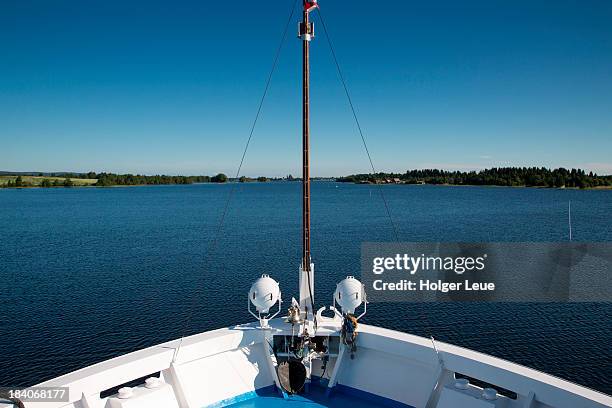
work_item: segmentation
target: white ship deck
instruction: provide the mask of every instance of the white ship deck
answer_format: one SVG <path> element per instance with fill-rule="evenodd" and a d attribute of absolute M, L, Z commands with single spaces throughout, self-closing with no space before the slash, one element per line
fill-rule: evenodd
<path fill-rule="evenodd" d="M 290 325 L 278 318 L 270 322 L 271 330 L 258 330 L 255 324 L 242 325 L 198 334 L 184 339 L 179 354 L 174 356 L 180 340 L 172 341 L 112 359 L 45 382 L 41 386 L 69 386 L 70 402 L 52 403 L 27 403 L 28 407 L 60 408 L 98 408 L 181 407 L 198 408 L 212 406 L 258 407 L 303 406 L 381 406 L 442 408 L 471 407 L 481 408 L 518 407 L 544 408 L 612 407 L 611 397 L 561 379 L 494 357 L 436 341 L 437 355 L 431 340 L 381 328 L 360 324 L 357 350 L 353 360 L 341 345 L 337 354 L 331 353 L 327 369 L 323 372 L 319 364 L 313 366 L 313 379 L 308 392 L 300 396 L 284 397 L 278 390 L 276 372 L 266 336 L 290 334 Z M 457 372 L 511 392 L 510 397 L 498 394 L 494 400 L 483 399 L 483 389 L 471 383 L 465 390 L 454 386 Z M 317 335 L 338 336 L 339 319 L 321 319 Z M 132 386 L 133 394 L 130 398 L 117 398 L 116 391 L 127 383 Z M 159 386 L 152 388 L 144 387 L 144 377 L 159 375 Z"/>

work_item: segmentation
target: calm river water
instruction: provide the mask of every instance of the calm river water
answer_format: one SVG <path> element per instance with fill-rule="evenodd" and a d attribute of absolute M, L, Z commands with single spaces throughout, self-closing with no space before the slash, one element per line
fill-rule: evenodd
<path fill-rule="evenodd" d="M 252 281 L 264 272 L 279 280 L 286 300 L 297 293 L 297 272 L 300 256 L 300 183 L 247 183 L 236 186 L 218 249 L 209 259 L 205 257 L 231 185 L 148 186 L 144 187 L 0 190 L 0 379 L 0 386 L 30 385 L 121 354 L 179 337 L 194 296 L 199 299 L 186 333 L 194 333 L 252 320 L 245 309 L 247 292 Z M 612 318 L 612 304 L 380 304 L 371 304 L 365 322 L 461 345 L 500 357 L 612 394 Z M 584 241 L 612 241 L 612 191 L 591 191 L 509 188 L 409 186 L 382 186 L 403 241 L 564 241 L 568 240 L 567 205 L 572 200 L 573 239 Z M 330 304 L 335 283 L 347 275 L 359 275 L 360 244 L 365 241 L 393 241 L 392 230 L 376 186 L 315 182 L 312 189 L 312 248 L 316 271 L 316 300 L 319 305 Z"/>

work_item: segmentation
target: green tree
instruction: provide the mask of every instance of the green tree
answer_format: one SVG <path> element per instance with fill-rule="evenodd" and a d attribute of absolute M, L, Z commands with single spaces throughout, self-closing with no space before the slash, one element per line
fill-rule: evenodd
<path fill-rule="evenodd" d="M 50 180 L 48 179 L 43 179 L 41 183 L 41 187 L 46 188 L 48 188 L 52 186 L 52 184 Z"/>
<path fill-rule="evenodd" d="M 14 186 L 17 187 L 22 187 L 23 185 L 23 180 L 21 176 L 17 176 L 17 178 L 15 180 Z"/>
<path fill-rule="evenodd" d="M 70 178 L 66 178 L 63 183 L 63 186 L 66 187 L 73 187 L 74 183 L 73 182 Z"/>
<path fill-rule="evenodd" d="M 222 173 L 220 173 L 215 176 L 211 178 L 211 181 L 215 183 L 223 183 L 227 182 L 228 179 L 226 175 Z"/>
<path fill-rule="evenodd" d="M 258 182 L 267 182 L 268 180 L 268 178 L 263 176 L 259 177 L 257 179 Z"/>

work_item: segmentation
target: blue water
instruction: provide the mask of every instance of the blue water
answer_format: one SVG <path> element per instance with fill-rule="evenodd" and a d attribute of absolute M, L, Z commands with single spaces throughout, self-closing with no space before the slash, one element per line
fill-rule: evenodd
<path fill-rule="evenodd" d="M 286 300 L 297 293 L 297 272 L 300 256 L 300 183 L 255 183 L 237 185 L 217 250 L 207 262 L 206 255 L 231 185 L 152 186 L 148 187 L 0 190 L 0 385 L 30 385 L 121 354 L 189 334 L 251 320 L 246 311 L 246 294 L 252 281 L 264 272 L 279 280 Z M 427 336 L 502 357 L 611 394 L 610 368 L 612 364 L 612 306 L 608 304 L 371 304 L 365 322 Z M 412 186 L 382 186 L 403 241 L 567 241 L 567 202 L 572 201 L 573 239 L 587 241 L 612 241 L 612 191 L 594 191 L 498 188 Z M 393 241 L 393 234 L 376 186 L 317 182 L 312 189 L 312 248 L 316 271 L 316 300 L 319 305 L 330 304 L 335 283 L 348 274 L 359 274 L 361 241 Z M 188 325 L 183 324 L 192 309 L 193 313 Z"/>

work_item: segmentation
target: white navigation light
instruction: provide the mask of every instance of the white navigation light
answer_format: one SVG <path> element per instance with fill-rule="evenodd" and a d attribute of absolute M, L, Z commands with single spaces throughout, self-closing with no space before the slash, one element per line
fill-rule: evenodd
<path fill-rule="evenodd" d="M 282 300 L 280 288 L 278 282 L 264 274 L 254 282 L 249 291 L 248 298 L 248 312 L 259 320 L 262 328 L 268 328 L 268 320 L 275 317 L 280 312 Z M 271 308 L 278 302 L 279 306 L 278 311 L 271 316 L 269 314 Z M 251 304 L 254 306 L 258 313 L 257 315 L 251 311 Z"/>
<path fill-rule="evenodd" d="M 367 304 L 364 286 L 360 281 L 351 276 L 349 276 L 338 283 L 334 295 L 334 307 L 336 303 L 340 305 L 344 314 L 351 313 L 349 314 L 354 314 L 356 309 L 363 303 Z M 362 317 L 365 313 L 365 309 L 363 313 L 358 318 Z"/>

